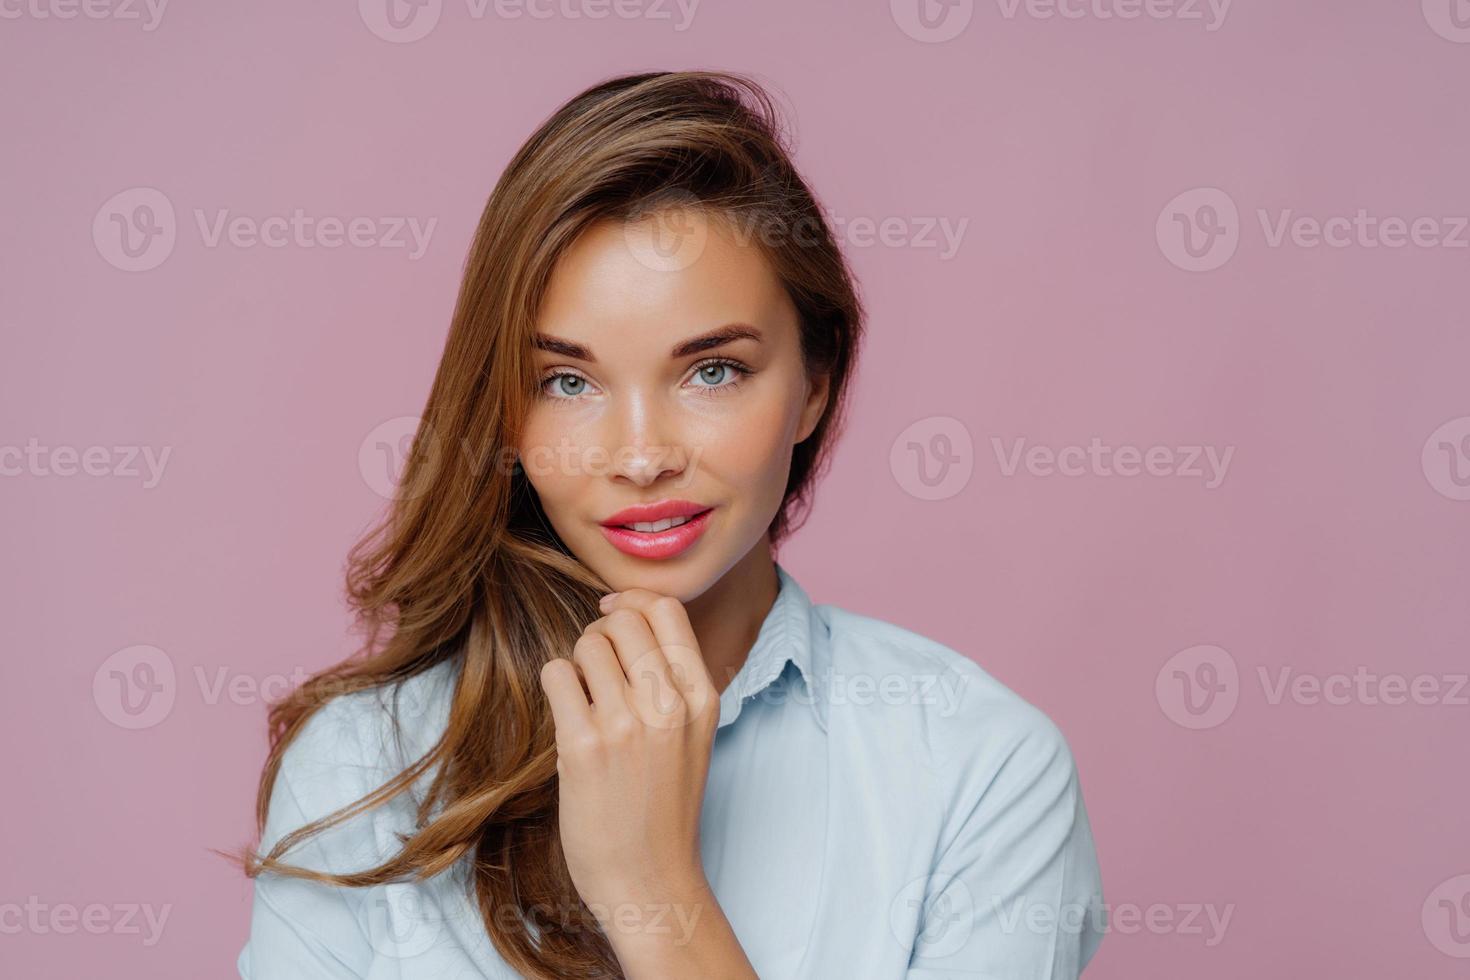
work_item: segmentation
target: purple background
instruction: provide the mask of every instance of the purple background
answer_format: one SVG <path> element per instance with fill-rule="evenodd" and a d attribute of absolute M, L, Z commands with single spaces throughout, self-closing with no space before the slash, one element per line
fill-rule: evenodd
<path fill-rule="evenodd" d="M 501 167 L 543 117 L 584 86 L 620 71 L 714 66 L 756 73 L 792 112 L 799 164 L 836 222 L 873 314 L 850 429 L 809 524 L 781 556 L 815 598 L 902 624 L 968 654 L 1059 722 L 1077 755 L 1114 922 L 1088 978 L 1463 977 L 1470 951 L 1466 669 L 1470 669 L 1470 332 L 1467 321 L 1470 26 L 1465 0 L 1143 5 L 960 3 L 926 28 L 913 4 L 704 0 L 691 12 L 662 1 L 535 7 L 428 3 L 399 31 L 378 3 L 174 3 L 162 11 L 27 0 L 0 19 L 4 195 L 0 454 L 5 792 L 0 874 L 0 972 L 13 977 L 228 977 L 247 929 L 249 884 L 208 849 L 246 842 L 264 741 L 263 695 L 352 651 L 340 590 L 343 556 L 386 501 L 381 444 L 394 445 L 428 392 L 473 226 Z M 321 219 L 362 220 L 358 243 L 326 248 Z M 265 220 L 299 211 L 312 223 L 299 233 Z M 1154 446 L 1153 473 L 1117 471 Z M 169 915 L 156 936 L 132 907 Z M 420 252 L 396 219 L 429 232 Z M 143 453 L 170 453 L 155 480 Z M 221 212 L 237 233 L 212 237 Z"/>

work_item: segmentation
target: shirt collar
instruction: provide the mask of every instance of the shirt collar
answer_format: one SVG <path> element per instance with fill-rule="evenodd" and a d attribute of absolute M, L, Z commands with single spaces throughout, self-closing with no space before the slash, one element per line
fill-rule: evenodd
<path fill-rule="evenodd" d="M 821 676 L 827 651 L 825 626 L 815 614 L 814 607 L 807 593 L 791 574 L 777 561 L 778 595 L 761 626 L 757 638 L 741 668 L 721 694 L 719 729 L 729 725 L 739 716 L 745 701 L 769 688 L 783 673 L 788 661 L 795 664 L 805 686 L 798 699 L 808 701 L 820 727 L 825 733 L 827 726 L 824 699 L 819 696 L 822 682 Z M 785 696 L 790 698 L 794 692 L 788 691 Z"/>

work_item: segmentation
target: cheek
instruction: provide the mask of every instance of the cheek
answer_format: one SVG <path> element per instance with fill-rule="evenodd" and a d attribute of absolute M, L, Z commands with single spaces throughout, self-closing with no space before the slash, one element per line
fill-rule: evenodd
<path fill-rule="evenodd" d="M 546 410 L 534 410 L 527 421 L 518 450 L 529 482 L 539 497 L 543 509 L 553 521 L 575 503 L 589 479 L 583 468 L 567 465 L 569 452 L 574 455 L 580 443 L 571 436 L 566 425 Z"/>
<path fill-rule="evenodd" d="M 778 500 L 784 489 L 789 466 L 792 418 L 787 406 L 779 402 L 761 403 L 753 401 L 741 406 L 742 411 L 717 425 L 707 426 L 696 443 L 701 453 L 700 465 L 721 483 L 742 489 L 744 495 L 762 499 L 774 492 Z"/>

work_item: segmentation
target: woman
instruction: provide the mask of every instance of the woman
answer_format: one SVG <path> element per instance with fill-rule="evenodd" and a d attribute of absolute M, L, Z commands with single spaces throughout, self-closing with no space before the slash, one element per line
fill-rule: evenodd
<path fill-rule="evenodd" d="M 1066 742 L 1048 719 L 960 654 L 907 630 L 812 600 L 772 552 L 799 522 L 837 432 L 864 318 L 849 272 L 812 195 L 791 165 L 770 99 L 750 78 L 711 71 L 617 77 L 562 106 L 518 152 L 489 198 L 472 247 L 445 351 L 396 498 L 385 523 L 353 552 L 348 591 L 369 633 L 363 654 L 316 676 L 271 713 L 272 750 L 259 786 L 260 847 L 246 859 L 255 887 L 251 934 L 238 966 L 248 980 L 366 977 L 1076 977 L 1099 943 L 1101 887 L 1086 813 Z"/>

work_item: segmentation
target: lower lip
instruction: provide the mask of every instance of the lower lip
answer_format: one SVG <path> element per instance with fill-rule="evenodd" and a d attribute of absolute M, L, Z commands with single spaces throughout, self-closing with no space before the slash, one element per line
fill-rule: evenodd
<path fill-rule="evenodd" d="M 691 518 L 681 525 L 657 532 L 639 532 L 625 527 L 600 525 L 601 530 L 610 543 L 624 553 L 636 557 L 651 559 L 665 559 L 678 555 L 694 544 L 707 528 L 710 510 Z"/>

